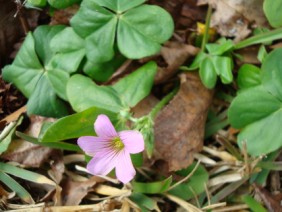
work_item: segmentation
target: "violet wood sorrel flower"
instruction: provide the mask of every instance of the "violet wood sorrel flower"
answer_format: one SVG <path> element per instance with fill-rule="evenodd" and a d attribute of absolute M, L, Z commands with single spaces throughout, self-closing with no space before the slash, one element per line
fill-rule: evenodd
<path fill-rule="evenodd" d="M 95 131 L 98 137 L 94 136 L 83 136 L 78 139 L 78 144 L 83 151 L 87 154 L 93 157 L 87 165 L 87 170 L 94 175 L 107 175 L 114 167 L 115 169 L 117 178 L 125 184 L 132 180 L 136 173 L 131 160 L 130 155 L 144 151 L 144 140 L 142 135 L 140 132 L 133 130 L 128 130 L 117 132 L 111 122 L 107 116 L 102 114 L 98 116 L 94 124 Z"/>

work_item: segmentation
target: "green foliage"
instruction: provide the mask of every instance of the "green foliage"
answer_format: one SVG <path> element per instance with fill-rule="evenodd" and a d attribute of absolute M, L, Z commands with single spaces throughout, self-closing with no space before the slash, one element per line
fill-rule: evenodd
<path fill-rule="evenodd" d="M 252 211 L 259 212 L 267 212 L 267 211 L 262 205 L 249 195 L 245 195 L 244 197 L 243 195 L 243 201 L 249 206 Z"/>
<path fill-rule="evenodd" d="M 112 86 L 117 92 L 125 104 L 130 107 L 134 107 L 137 103 L 149 94 L 153 85 L 153 83 L 154 77 L 157 71 L 157 66 L 155 62 L 149 62 L 138 69 L 131 74 L 123 78 L 115 84 Z"/>
<path fill-rule="evenodd" d="M 282 57 L 282 49 L 276 49 L 266 57 L 262 66 L 261 84 L 250 88 L 243 92 L 240 92 L 238 96 L 233 101 L 229 109 L 229 119 L 232 126 L 238 128 L 243 128 L 238 137 L 239 146 L 242 147 L 246 142 L 247 150 L 251 155 L 256 156 L 273 152 L 282 146 L 282 134 L 279 126 L 282 118 L 281 106 L 282 96 L 282 63 L 280 58 Z"/>
<path fill-rule="evenodd" d="M 72 76 L 68 83 L 67 88 L 67 93 L 70 103 L 75 111 L 80 112 L 94 106 L 100 108 L 104 108 L 113 112 L 117 113 L 123 109 L 126 109 L 135 105 L 150 93 L 151 88 L 153 84 L 153 80 L 156 73 L 157 67 L 155 63 L 151 62 L 146 64 L 137 70 L 133 73 L 123 78 L 114 85 L 112 86 L 100 86 L 96 84 L 91 80 L 87 77 L 80 75 L 76 75 Z"/>
<path fill-rule="evenodd" d="M 208 173 L 202 165 L 199 165 L 199 166 L 194 173 L 189 179 L 188 182 L 184 182 L 180 184 L 174 188 L 169 191 L 169 193 L 179 197 L 185 200 L 188 200 L 201 193 L 205 191 L 205 185 L 208 181 L 209 177 Z M 196 164 L 195 163 L 193 164 L 187 168 L 177 172 L 177 174 L 184 177 L 191 173 L 194 168 L 195 168 Z"/>
<path fill-rule="evenodd" d="M 47 2 L 53 7 L 57 9 L 62 9 L 70 6 L 74 4 L 74 3 L 78 3 L 82 0 L 27 0 L 27 3 L 30 5 L 37 7 L 45 7 L 47 4 Z"/>
<path fill-rule="evenodd" d="M 281 14 L 282 6 L 282 1 L 264 0 L 263 7 L 264 12 L 271 26 L 277 28 L 282 26 L 282 12 Z"/>
<path fill-rule="evenodd" d="M 145 183 L 137 182 L 133 182 L 132 184 L 134 192 L 149 194 L 160 194 L 166 192 L 170 186 L 172 181 L 172 177 L 168 177 L 167 179 L 161 181 L 155 182 Z"/>
<path fill-rule="evenodd" d="M 16 86 L 29 100 L 27 104 L 27 109 L 29 114 L 36 114 L 51 117 L 60 117 L 68 114 L 65 104 L 62 100 L 67 100 L 66 93 L 66 84 L 69 78 L 69 73 L 65 70 L 59 69 L 53 66 L 52 59 L 54 55 L 48 42 L 58 33 L 62 31 L 65 26 L 41 26 L 36 29 L 33 34 L 29 33 L 25 40 L 12 65 L 6 66 L 3 70 L 3 78 L 7 81 L 14 83 Z"/>
<path fill-rule="evenodd" d="M 111 2 L 106 2 L 99 0 L 84 0 L 78 12 L 71 20 L 71 25 L 79 36 L 85 39 L 86 55 L 88 59 L 93 63 L 101 63 L 109 61 L 114 57 L 114 45 L 116 39 L 119 51 L 128 58 L 135 59 L 141 58 L 155 54 L 159 51 L 162 43 L 169 39 L 173 32 L 173 22 L 171 16 L 164 10 L 158 6 L 148 5 L 140 5 L 145 1 L 141 0 L 132 1 L 118 0 L 115 3 Z"/>
<path fill-rule="evenodd" d="M 251 87 L 257 86 L 257 85 L 261 84 L 261 70 L 257 67 L 253 65 L 249 64 L 245 64 L 241 66 L 238 72 L 238 74 L 237 83 L 240 90 L 240 91 L 245 90 Z"/>
<path fill-rule="evenodd" d="M 31 204 L 35 204 L 34 199 L 33 201 L 32 197 L 27 190 L 23 187 L 15 180 L 7 174 L 3 172 L 0 171 L 0 181 L 6 185 L 9 188 L 13 191 L 25 202 Z"/>
<path fill-rule="evenodd" d="M 82 1 L 80 0 L 48 0 L 48 3 L 53 7 L 57 9 L 63 9 L 68 7 L 76 3 L 78 3 Z"/>
<path fill-rule="evenodd" d="M 21 138 L 25 140 L 26 141 L 30 142 L 37 145 L 44 146 L 56 149 L 71 151 L 80 151 L 80 149 L 77 145 L 64 142 L 45 142 L 41 142 L 36 138 L 30 136 L 20 132 L 16 132 L 16 135 Z"/>
<path fill-rule="evenodd" d="M 116 113 L 120 111 L 123 107 L 122 103 L 117 93 L 112 87 L 108 86 L 100 86 L 95 83 L 89 78 L 78 74 L 71 77 L 67 85 L 67 92 L 69 99 L 71 105 L 75 111 L 80 112 L 94 106 L 100 108 L 105 108 Z"/>
<path fill-rule="evenodd" d="M 111 120 L 114 124 L 116 122 L 116 118 L 117 118 L 116 114 L 113 113 L 107 110 L 94 107 L 93 107 L 86 110 L 60 119 L 50 125 L 43 133 L 40 137 L 41 137 L 41 142 L 51 142 L 64 140 L 73 138 L 77 138 L 81 136 L 87 136 L 96 135 L 94 131 L 94 126 L 93 124 L 95 120 L 96 120 L 98 115 L 103 114 L 107 115 Z"/>
<path fill-rule="evenodd" d="M 52 60 L 52 66 L 61 69 L 65 70 L 69 73 L 73 73 L 77 70 L 85 55 L 84 40 L 75 33 L 71 27 L 66 27 L 66 28 L 54 36 L 50 42 L 50 47 L 55 54 L 56 52 L 56 54 Z"/>
<path fill-rule="evenodd" d="M 200 77 L 203 83 L 207 88 L 211 89 L 215 86 L 217 81 L 217 77 L 220 77 L 222 83 L 227 84 L 231 83 L 233 79 L 232 68 L 233 70 L 233 62 L 230 56 L 229 57 L 229 53 L 234 47 L 234 43 L 230 40 L 226 40 L 225 38 L 221 38 L 216 43 L 210 44 L 206 44 L 206 49 L 208 50 L 208 54 L 202 51 L 198 54 L 190 66 L 191 67 L 182 67 L 182 70 L 190 71 L 192 70 L 199 69 Z"/>
<path fill-rule="evenodd" d="M 142 211 L 142 212 L 145 211 L 153 211 L 155 207 L 156 203 L 156 201 L 149 197 L 141 193 L 133 192 L 130 196 L 129 198 L 139 206 Z"/>
<path fill-rule="evenodd" d="M 116 54 L 111 60 L 104 63 L 93 63 L 88 60 L 85 64 L 83 68 L 83 72 L 88 76 L 96 81 L 104 82 L 108 80 L 117 69 L 125 62 L 126 58 L 120 54 Z"/>
<path fill-rule="evenodd" d="M 20 168 L 9 164 L 0 162 L 0 180 L 16 193 L 22 200 L 31 204 L 35 203 L 31 196 L 25 188 L 24 188 L 16 181 L 11 177 L 8 175 L 12 175 L 17 177 L 34 183 L 45 184 L 55 187 L 56 183 L 52 181 L 43 175 Z"/>

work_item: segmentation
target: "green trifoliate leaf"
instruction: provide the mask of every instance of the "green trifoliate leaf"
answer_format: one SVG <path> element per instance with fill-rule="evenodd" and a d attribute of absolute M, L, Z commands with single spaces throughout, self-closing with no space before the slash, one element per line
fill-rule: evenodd
<path fill-rule="evenodd" d="M 263 85 L 266 89 L 268 91 L 278 98 L 282 101 L 282 62 L 281 57 L 282 59 L 282 48 L 279 48 L 272 52 L 266 57 L 264 62 L 262 65 L 262 83 Z"/>
<path fill-rule="evenodd" d="M 141 0 L 136 0 L 132 1 L 128 0 L 111 1 L 91 0 L 84 0 L 81 5 L 80 9 L 76 15 L 71 19 L 71 24 L 77 34 L 86 39 L 86 54 L 88 59 L 93 63 L 101 63 L 111 60 L 114 55 L 114 42 L 117 41 L 119 51 L 125 56 L 129 58 L 135 59 L 153 55 L 159 51 L 162 43 L 169 39 L 173 32 L 173 22 L 171 16 L 164 10 L 158 6 L 148 5 L 139 5 L 145 1 Z"/>
<path fill-rule="evenodd" d="M 87 61 L 83 68 L 83 72 L 90 77 L 96 81 L 103 82 L 107 81 L 118 68 L 125 62 L 126 58 L 119 54 L 116 54 L 110 61 L 103 63 L 93 63 L 89 61 Z"/>
<path fill-rule="evenodd" d="M 145 0 L 130 0 L 132 1 L 124 0 L 114 0 L 116 1 L 110 0 L 94 0 L 94 2 L 95 2 L 99 5 L 107 8 L 117 12 L 117 13 L 121 13 L 126 11 L 127 10 L 140 5 L 141 4 L 145 2 Z"/>
<path fill-rule="evenodd" d="M 217 75 L 220 77 L 223 84 L 227 84 L 231 83 L 233 79 L 232 68 L 232 62 L 231 58 L 224 56 L 212 56 L 212 59 L 211 59 L 214 65 Z"/>
<path fill-rule="evenodd" d="M 241 66 L 238 72 L 237 84 L 240 89 L 240 91 L 256 86 L 260 84 L 261 84 L 261 70 L 257 67 L 253 65 L 249 64 L 243 64 L 245 65 Z"/>
<path fill-rule="evenodd" d="M 231 40 L 227 40 L 224 38 L 222 38 L 218 40 L 217 43 L 207 44 L 206 47 L 209 53 L 212 55 L 220 56 L 221 55 L 228 51 L 230 51 L 233 47 L 234 49 L 234 45 L 232 41 Z"/>
<path fill-rule="evenodd" d="M 263 7 L 264 12 L 268 20 L 272 27 L 278 27 L 282 26 L 282 12 L 281 14 L 282 7 L 282 3 L 281 1 L 265 0 L 264 0 Z"/>
<path fill-rule="evenodd" d="M 113 87 L 118 93 L 126 104 L 127 106 L 132 107 L 134 106 L 145 97 L 149 94 L 153 85 L 153 83 L 154 77 L 157 71 L 157 66 L 155 62 L 149 62 L 143 66 L 127 76 L 123 78 L 114 85 L 113 86 Z"/>
<path fill-rule="evenodd" d="M 53 37 L 50 43 L 50 46 L 53 52 L 56 53 L 53 57 L 51 62 L 52 66 L 58 69 L 62 69 L 70 73 L 76 72 L 81 62 L 85 55 L 85 43 L 83 39 L 75 33 L 71 27 L 67 27 Z"/>
<path fill-rule="evenodd" d="M 35 114 L 52 117 L 59 117 L 67 114 L 67 109 L 64 102 L 59 98 L 66 99 L 66 84 L 70 75 L 65 70 L 54 67 L 51 62 L 54 54 L 50 46 L 50 41 L 55 35 L 63 30 L 65 26 L 40 26 L 35 30 L 33 35 L 29 32 L 25 40 L 12 65 L 6 66 L 3 70 L 3 75 L 4 79 L 15 84 L 15 85 L 25 96 L 29 98 L 28 104 L 28 114 Z"/>
<path fill-rule="evenodd" d="M 122 54 L 129 58 L 135 59 L 142 58 L 147 56 L 152 55 L 160 51 L 161 46 L 160 44 L 164 42 L 170 38 L 172 34 L 173 30 L 173 22 L 170 16 L 166 11 L 161 8 L 157 6 L 147 5 L 143 5 L 128 11 L 124 14 L 120 16 L 117 34 L 117 40 L 119 49 Z"/>
<path fill-rule="evenodd" d="M 214 66 L 214 64 L 211 58 L 210 57 L 206 57 L 200 64 L 200 69 L 199 71 L 200 77 L 203 83 L 206 87 L 211 89 L 212 88 L 215 86 L 217 79 L 217 75 L 216 70 Z"/>
<path fill-rule="evenodd" d="M 11 82 L 28 98 L 30 97 L 35 88 L 37 83 L 41 76 L 44 71 L 44 69 L 41 64 L 36 54 L 34 46 L 35 46 L 34 39 L 30 32 L 26 37 L 26 38 L 21 47 L 12 65 L 5 66 L 3 70 L 3 76 L 4 80 Z"/>
<path fill-rule="evenodd" d="M 113 112 L 119 112 L 123 107 L 120 99 L 118 94 L 112 87 L 108 86 L 100 86 L 96 84 L 89 78 L 78 74 L 71 77 L 67 85 L 67 93 L 70 103 L 75 111 L 80 112 L 85 110 L 91 107 L 96 107 L 106 109 Z"/>
<path fill-rule="evenodd" d="M 56 94 L 53 88 L 46 75 L 43 75 L 38 82 L 38 83 L 27 104 L 27 108 L 28 114 L 36 114 L 43 115 L 49 117 L 60 117 L 64 116 L 68 114 L 65 104 Z"/>
<path fill-rule="evenodd" d="M 247 150 L 251 155 L 256 156 L 263 154 L 267 154 L 276 150 L 282 146 L 282 135 L 280 125 L 282 118 L 281 106 L 282 104 L 282 94 L 281 96 L 282 80 L 281 76 L 282 68 L 282 64 L 280 59 L 282 56 L 282 49 L 276 49 L 266 57 L 262 66 L 262 73 L 261 77 L 262 81 L 261 85 L 250 88 L 240 93 L 233 101 L 229 109 L 229 119 L 232 125 L 233 126 L 239 128 L 243 127 L 243 128 L 238 137 L 238 142 L 241 148 L 245 142 Z"/>
<path fill-rule="evenodd" d="M 257 86 L 259 87 L 251 88 L 239 94 L 233 101 L 229 109 L 228 117 L 229 115 L 229 120 L 233 127 L 242 128 L 254 122 L 266 117 L 280 108 L 281 102 L 275 97 L 265 90 L 262 86 Z"/>

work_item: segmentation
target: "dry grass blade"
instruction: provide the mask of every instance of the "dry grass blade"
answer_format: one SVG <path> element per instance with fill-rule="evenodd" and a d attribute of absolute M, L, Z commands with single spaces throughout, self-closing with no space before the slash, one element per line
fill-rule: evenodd
<path fill-rule="evenodd" d="M 172 201 L 176 203 L 185 209 L 190 212 L 200 212 L 203 210 L 201 210 L 189 203 L 185 201 L 184 200 L 172 195 L 166 194 L 165 196 Z"/>
<path fill-rule="evenodd" d="M 94 188 L 94 191 L 99 194 L 103 195 L 112 196 L 122 196 L 126 194 L 130 194 L 131 192 L 130 190 L 124 189 L 126 190 L 118 189 L 118 188 L 105 185 L 103 185 L 101 184 Z"/>
<path fill-rule="evenodd" d="M 213 156 L 217 157 L 223 160 L 223 161 L 232 162 L 237 161 L 236 157 L 235 157 L 227 152 L 225 151 L 220 151 L 209 148 L 205 146 L 204 145 L 203 150 L 206 152 L 212 155 Z"/>
<path fill-rule="evenodd" d="M 223 174 L 219 176 L 215 177 L 211 179 L 210 180 L 208 184 L 209 187 L 215 186 L 221 184 L 232 182 L 235 182 L 241 180 L 243 178 L 241 174 L 236 172 L 235 173 Z"/>
<path fill-rule="evenodd" d="M 230 212 L 239 211 L 243 211 L 245 209 L 249 209 L 249 206 L 245 204 L 241 204 L 241 205 L 232 206 L 228 206 L 220 209 L 216 209 L 212 211 L 215 212 L 225 212 L 232 211 Z"/>
<path fill-rule="evenodd" d="M 203 210 L 211 210 L 217 208 L 226 206 L 226 202 L 220 202 L 222 203 L 218 203 L 206 206 L 201 209 Z"/>

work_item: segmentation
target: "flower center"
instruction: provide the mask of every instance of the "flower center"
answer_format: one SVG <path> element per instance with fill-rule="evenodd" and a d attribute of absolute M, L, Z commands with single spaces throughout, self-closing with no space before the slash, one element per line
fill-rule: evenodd
<path fill-rule="evenodd" d="M 119 137 L 114 137 L 116 138 L 113 138 L 112 142 L 112 146 L 117 150 L 122 150 L 124 148 L 124 144 L 123 143 Z"/>

